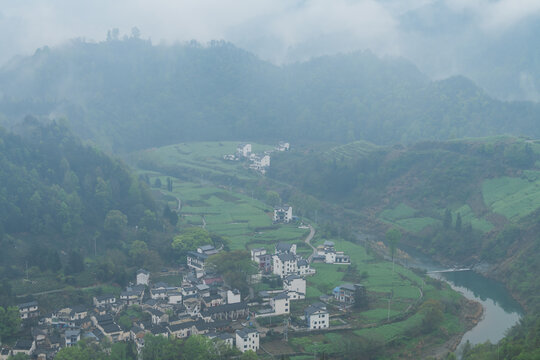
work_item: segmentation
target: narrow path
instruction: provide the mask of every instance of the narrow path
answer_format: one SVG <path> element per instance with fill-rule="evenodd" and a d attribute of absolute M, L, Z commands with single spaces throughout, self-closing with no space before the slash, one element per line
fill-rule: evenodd
<path fill-rule="evenodd" d="M 182 202 L 180 198 L 178 197 L 176 197 L 178 203 L 177 212 L 178 213 L 180 213 L 182 205 Z"/>
<path fill-rule="evenodd" d="M 310 232 L 309 234 L 304 241 L 308 246 L 312 248 L 312 253 L 307 259 L 309 263 L 310 263 L 314 255 L 315 256 L 317 253 L 317 251 L 315 247 L 311 245 L 310 241 L 312 240 L 315 234 L 315 230 L 312 225 L 308 225 Z"/>

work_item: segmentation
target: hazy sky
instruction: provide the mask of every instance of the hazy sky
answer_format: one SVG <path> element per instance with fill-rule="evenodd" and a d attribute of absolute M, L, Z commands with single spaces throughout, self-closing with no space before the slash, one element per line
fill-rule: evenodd
<path fill-rule="evenodd" d="M 54 46 L 72 38 L 81 37 L 95 41 L 104 41 L 108 29 L 117 27 L 125 35 L 135 26 L 139 28 L 143 38 L 151 38 L 154 43 L 195 40 L 203 42 L 214 39 L 225 39 L 256 53 L 266 59 L 276 62 L 304 59 L 313 55 L 368 48 L 379 54 L 408 54 L 431 47 L 430 39 L 439 27 L 454 34 L 455 23 L 448 24 L 448 19 L 454 16 L 464 20 L 465 28 L 478 36 L 498 36 L 527 18 L 540 16 L 540 0 L 534 0 L 280 0 L 113 0 L 78 1 L 74 0 L 0 0 L 0 64 L 17 54 L 30 54 L 43 45 Z M 436 12 L 435 8 L 444 8 L 443 12 Z M 444 29 L 446 23 L 450 28 Z"/>

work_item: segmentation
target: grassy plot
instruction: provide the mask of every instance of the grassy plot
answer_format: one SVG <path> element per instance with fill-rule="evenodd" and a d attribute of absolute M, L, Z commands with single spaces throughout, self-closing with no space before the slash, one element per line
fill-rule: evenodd
<path fill-rule="evenodd" d="M 272 251 L 275 243 L 281 241 L 301 243 L 307 234 L 306 229 L 300 229 L 295 225 L 291 224 L 273 225 L 272 220 L 272 209 L 265 204 L 246 195 L 231 192 L 225 189 L 212 186 L 203 186 L 194 183 L 180 182 L 176 179 L 171 178 L 173 182 L 173 192 L 167 192 L 163 188 L 159 190 L 173 199 L 179 198 L 182 205 L 180 214 L 186 223 L 199 226 L 205 225 L 206 229 L 228 239 L 231 249 L 245 249 L 249 243 L 251 247 L 265 247 Z M 149 175 L 152 185 L 157 177 L 165 185 L 167 176 L 153 172 L 143 172 Z M 177 205 L 177 200 L 173 200 L 168 204 L 174 209 Z"/>
<path fill-rule="evenodd" d="M 464 205 L 459 208 L 453 211 L 454 218 L 453 220 L 455 224 L 455 218 L 457 215 L 457 213 L 460 213 L 463 223 L 470 223 L 473 228 L 479 230 L 483 232 L 487 232 L 493 229 L 493 224 L 486 220 L 481 218 L 477 218 L 472 210 L 469 205 Z"/>
<path fill-rule="evenodd" d="M 379 215 L 379 218 L 383 221 L 397 226 L 409 232 L 417 233 L 429 226 L 435 225 L 440 223 L 440 221 L 434 218 L 417 216 L 418 211 L 415 209 L 403 203 L 399 203 L 395 208 L 383 210 Z"/>
<path fill-rule="evenodd" d="M 482 185 L 482 192 L 484 201 L 494 212 L 505 216 L 508 220 L 515 221 L 531 213 L 540 206 L 540 180 L 533 181 L 523 178 L 502 177 L 500 178 L 485 180 Z M 529 172 L 529 176 L 533 175 Z"/>

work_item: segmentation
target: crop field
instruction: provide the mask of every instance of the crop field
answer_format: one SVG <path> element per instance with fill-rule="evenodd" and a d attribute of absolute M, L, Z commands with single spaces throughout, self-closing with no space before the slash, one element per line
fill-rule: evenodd
<path fill-rule="evenodd" d="M 455 224 L 455 218 L 459 212 L 463 222 L 464 223 L 470 223 L 473 228 L 479 230 L 483 232 L 487 232 L 493 229 L 493 224 L 486 220 L 481 218 L 477 218 L 472 210 L 469 205 L 465 205 L 453 211 L 453 220 Z"/>
<path fill-rule="evenodd" d="M 173 192 L 168 192 L 163 187 L 159 190 L 171 199 L 169 203 L 171 208 L 178 208 L 178 198 L 181 202 L 181 209 L 180 214 L 184 222 L 191 225 L 204 226 L 208 230 L 226 238 L 231 249 L 243 249 L 257 247 L 263 247 L 273 250 L 274 244 L 280 241 L 301 244 L 308 233 L 307 229 L 299 229 L 297 225 L 289 224 L 272 225 L 272 208 L 258 200 L 242 194 L 231 192 L 223 188 L 180 181 L 171 177 L 173 181 Z M 155 172 L 139 171 L 149 176 L 152 185 L 157 177 L 162 184 L 166 184 L 167 176 Z"/>
<path fill-rule="evenodd" d="M 531 213 L 539 207 L 540 201 L 540 180 L 530 180 L 526 178 L 500 177 L 502 178 L 491 179 L 485 180 L 482 185 L 482 193 L 485 204 L 490 207 L 492 211 L 504 216 L 511 221 L 515 221 Z M 528 177 L 532 179 L 536 172 L 528 172 Z"/>
<path fill-rule="evenodd" d="M 165 168 L 185 168 L 193 170 L 202 174 L 220 175 L 225 174 L 231 176 L 235 176 L 240 179 L 250 179 L 256 176 L 255 172 L 248 171 L 243 161 L 228 161 L 223 159 L 223 155 L 235 154 L 238 142 L 227 141 L 229 142 L 201 142 L 183 143 L 156 148 L 148 149 L 137 153 L 137 157 Z M 274 146 L 251 143 L 253 153 L 259 153 L 273 149 Z"/>
<path fill-rule="evenodd" d="M 386 209 L 379 213 L 379 218 L 383 221 L 401 228 L 409 232 L 416 233 L 421 231 L 425 228 L 429 226 L 435 225 L 440 223 L 440 220 L 429 217 L 417 216 L 418 212 L 419 211 L 403 203 L 399 203 L 394 209 Z"/>

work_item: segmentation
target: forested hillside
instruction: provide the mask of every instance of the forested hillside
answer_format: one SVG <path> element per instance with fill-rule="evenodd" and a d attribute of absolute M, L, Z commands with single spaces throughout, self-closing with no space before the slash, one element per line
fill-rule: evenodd
<path fill-rule="evenodd" d="M 204 46 L 197 43 L 169 46 L 154 46 L 149 42 L 135 37 L 98 43 L 89 43 L 78 39 L 63 47 L 39 49 L 33 56 L 15 60 L 0 70 L 0 120 L 8 127 L 28 114 L 48 118 L 66 117 L 77 134 L 115 151 L 126 151 L 187 141 L 251 139 L 269 141 L 284 139 L 297 142 L 367 140 L 378 144 L 409 143 L 419 140 L 436 140 L 468 136 L 480 136 L 505 133 L 539 136 L 540 131 L 534 122 L 540 112 L 537 105 L 524 102 L 507 103 L 492 99 L 469 80 L 459 77 L 438 81 L 431 81 L 410 63 L 398 58 L 379 58 L 367 51 L 317 58 L 307 62 L 277 67 L 227 43 L 217 42 Z"/>
<path fill-rule="evenodd" d="M 134 226 L 142 223 L 147 215 L 155 210 L 155 204 L 148 191 L 123 163 L 109 157 L 93 147 L 84 145 L 61 124 L 54 122 L 48 125 L 39 125 L 35 119 L 27 118 L 19 128 L 19 136 L 0 128 L 0 247 L 0 278 L 12 278 L 22 276 L 25 265 L 55 272 L 62 268 L 61 253 L 70 254 L 70 261 L 79 259 L 82 265 L 81 254 L 93 252 L 96 240 L 99 247 L 106 243 L 109 248 L 120 247 L 122 238 L 117 232 L 122 226 Z M 83 270 L 72 268 L 74 273 Z"/>
<path fill-rule="evenodd" d="M 444 142 L 425 142 L 409 146 L 380 147 L 364 142 L 357 142 L 320 151 L 299 151 L 284 155 L 275 156 L 268 175 L 274 179 L 291 184 L 299 190 L 331 204 L 336 204 L 349 210 L 336 213 L 321 206 L 307 208 L 308 215 L 343 220 L 345 213 L 354 214 L 352 224 L 361 228 L 363 232 L 378 234 L 392 226 L 401 229 L 406 235 L 405 241 L 440 259 L 468 264 L 487 263 L 494 265 L 492 274 L 505 282 L 515 295 L 532 309 L 538 302 L 540 269 L 534 256 L 540 248 L 537 227 L 540 205 L 540 171 L 538 167 L 540 156 L 540 145 L 536 142 L 510 137 L 497 137 Z M 294 194 L 294 190 L 285 190 L 282 195 Z M 285 199 L 297 206 L 294 198 Z"/>

